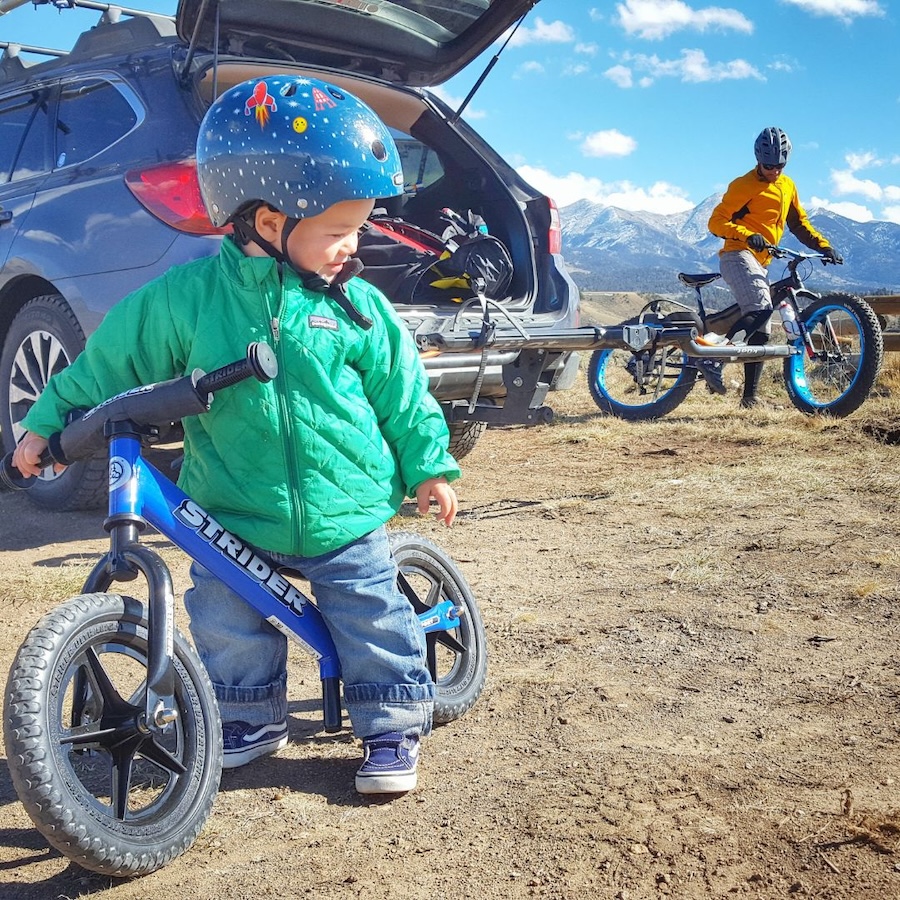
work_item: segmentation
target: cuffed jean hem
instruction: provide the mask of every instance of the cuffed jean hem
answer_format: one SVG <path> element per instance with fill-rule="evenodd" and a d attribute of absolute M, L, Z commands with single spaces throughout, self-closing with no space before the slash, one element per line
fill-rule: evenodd
<path fill-rule="evenodd" d="M 287 716 L 286 676 L 268 685 L 250 687 L 213 684 L 222 722 L 244 721 L 253 726 L 260 726 L 284 721 Z"/>
<path fill-rule="evenodd" d="M 344 701 L 355 735 L 361 739 L 390 732 L 397 732 L 409 737 L 424 737 L 431 733 L 435 690 L 433 684 L 407 685 L 385 685 L 365 683 L 345 686 Z"/>

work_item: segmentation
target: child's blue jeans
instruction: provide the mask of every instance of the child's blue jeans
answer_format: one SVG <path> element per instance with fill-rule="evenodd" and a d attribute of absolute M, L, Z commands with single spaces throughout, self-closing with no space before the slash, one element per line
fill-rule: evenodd
<path fill-rule="evenodd" d="M 409 601 L 396 588 L 396 570 L 384 527 L 344 547 L 321 556 L 307 558 L 269 554 L 277 563 L 303 572 L 335 644 L 342 671 L 344 702 L 356 735 L 361 738 L 392 732 L 421 736 L 430 733 L 435 689 L 426 665 L 424 633 Z M 194 586 L 186 592 L 185 601 L 195 645 L 213 683 L 223 722 L 244 721 L 253 726 L 283 721 L 287 713 L 286 682 L 287 639 L 222 582 L 194 562 L 191 571 Z"/>

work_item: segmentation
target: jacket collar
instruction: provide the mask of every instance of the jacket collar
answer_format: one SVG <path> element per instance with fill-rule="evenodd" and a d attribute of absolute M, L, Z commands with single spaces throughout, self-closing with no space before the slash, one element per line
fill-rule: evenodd
<path fill-rule="evenodd" d="M 254 290 L 261 286 L 279 285 L 279 276 L 276 262 L 271 256 L 247 256 L 229 235 L 222 239 L 219 255 L 220 265 L 228 278 L 241 287 Z M 282 278 L 286 288 L 303 288 L 299 278 L 289 267 L 283 267 Z"/>

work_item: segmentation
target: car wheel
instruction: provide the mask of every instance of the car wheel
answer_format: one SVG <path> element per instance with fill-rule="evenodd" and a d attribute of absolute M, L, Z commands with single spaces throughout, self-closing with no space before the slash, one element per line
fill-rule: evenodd
<path fill-rule="evenodd" d="M 5 452 L 11 451 L 24 433 L 21 423 L 52 376 L 66 367 L 84 347 L 85 339 L 77 320 L 65 300 L 59 294 L 49 294 L 34 299 L 25 304 L 13 320 L 5 339 L 0 357 L 0 428 Z M 106 496 L 106 452 L 92 459 L 74 464 L 58 474 L 47 468 L 27 494 L 35 504 L 47 509 L 66 510 L 96 508 Z"/>
<path fill-rule="evenodd" d="M 485 422 L 453 422 L 448 425 L 450 434 L 449 451 L 456 460 L 460 460 L 466 456 L 474 449 L 475 445 L 487 426 Z"/>

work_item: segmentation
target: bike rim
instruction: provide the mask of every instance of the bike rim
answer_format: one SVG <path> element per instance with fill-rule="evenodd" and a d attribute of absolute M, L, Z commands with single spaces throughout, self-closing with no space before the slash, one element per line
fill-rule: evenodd
<path fill-rule="evenodd" d="M 599 367 L 595 381 L 595 387 L 612 405 L 625 409 L 635 409 L 656 404 L 678 386 L 685 377 L 685 361 L 681 350 L 665 347 L 653 353 L 635 354 L 630 351 L 610 350 L 605 365 Z"/>
<path fill-rule="evenodd" d="M 799 340 L 794 343 L 802 352 L 792 357 L 789 364 L 794 388 L 801 399 L 816 409 L 827 410 L 852 390 L 860 376 L 861 364 L 867 350 L 864 331 L 857 317 L 844 306 L 824 306 L 812 314 L 805 324 L 812 342 L 814 353 L 810 356 L 803 341 Z"/>
<path fill-rule="evenodd" d="M 189 713 L 179 688 L 175 693 L 179 715 L 163 734 L 148 735 L 142 725 L 144 696 L 146 688 L 146 653 L 143 643 L 135 636 L 94 635 L 63 668 L 49 726 L 60 772 L 66 773 L 66 781 L 78 805 L 92 809 L 100 822 L 104 820 L 137 829 L 149 828 L 179 800 L 189 786 L 192 748 L 186 729 Z"/>
<path fill-rule="evenodd" d="M 468 670 L 474 637 L 471 622 L 463 612 L 459 627 L 449 631 L 432 632 L 425 635 L 427 663 L 435 684 L 438 688 L 452 684 L 461 673 Z M 405 562 L 400 567 L 401 574 L 400 587 L 410 600 L 417 615 L 439 603 L 449 600 L 455 605 L 466 609 L 465 599 L 439 568 L 425 558 Z"/>

